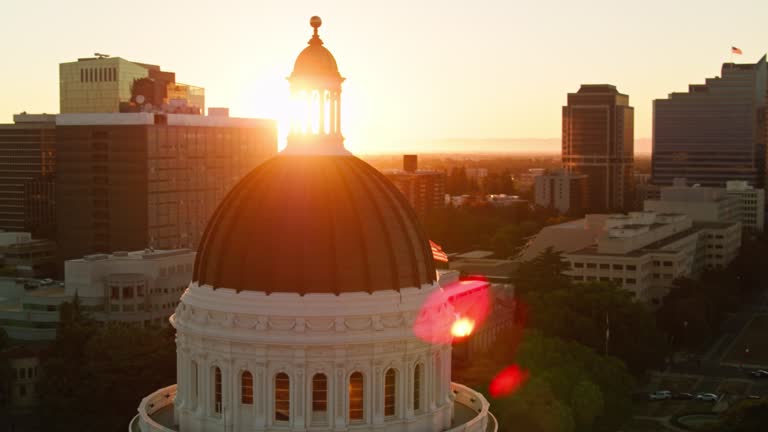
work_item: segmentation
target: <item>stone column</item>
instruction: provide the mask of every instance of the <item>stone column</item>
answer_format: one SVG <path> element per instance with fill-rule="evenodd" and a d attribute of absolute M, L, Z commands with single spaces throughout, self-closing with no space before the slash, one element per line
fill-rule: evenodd
<path fill-rule="evenodd" d="M 372 370 L 372 374 L 370 381 L 372 385 L 369 393 L 371 402 L 373 404 L 372 415 L 372 422 L 374 425 L 383 424 L 384 420 L 383 405 L 384 388 L 383 381 L 383 369 L 380 363 L 378 361 Z"/>
<path fill-rule="evenodd" d="M 292 423 L 293 431 L 298 430 L 305 429 L 306 425 L 305 400 L 304 402 L 306 384 L 304 364 L 298 364 L 295 368 L 294 379 L 295 383 L 292 387 L 296 390 L 291 395 L 291 405 L 293 413 Z"/>
<path fill-rule="evenodd" d="M 346 385 L 345 369 L 343 364 L 337 364 L 335 368 L 333 380 L 334 380 L 334 393 L 333 395 L 335 420 L 333 425 L 335 430 L 340 431 L 346 430 L 346 411 L 345 407 L 346 397 Z"/>

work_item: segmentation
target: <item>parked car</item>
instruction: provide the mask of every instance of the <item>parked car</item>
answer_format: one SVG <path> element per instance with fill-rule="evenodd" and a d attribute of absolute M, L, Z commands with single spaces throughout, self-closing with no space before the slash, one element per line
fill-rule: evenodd
<path fill-rule="evenodd" d="M 750 375 L 755 378 L 768 378 L 768 371 L 760 369 L 761 370 L 758 370 L 750 371 Z"/>
<path fill-rule="evenodd" d="M 672 399 L 677 400 L 689 400 L 694 399 L 694 395 L 690 393 L 685 392 L 683 393 L 677 393 L 673 394 Z"/>
<path fill-rule="evenodd" d="M 659 390 L 649 394 L 649 399 L 652 400 L 667 400 L 672 398 L 672 392 L 668 390 Z"/>
<path fill-rule="evenodd" d="M 718 397 L 717 395 L 710 393 L 700 393 L 695 396 L 696 401 L 697 400 L 704 401 L 717 401 Z"/>

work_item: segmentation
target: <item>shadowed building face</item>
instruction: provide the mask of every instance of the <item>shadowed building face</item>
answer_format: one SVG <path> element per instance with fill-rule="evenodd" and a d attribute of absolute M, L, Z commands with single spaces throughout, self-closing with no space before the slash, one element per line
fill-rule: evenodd
<path fill-rule="evenodd" d="M 630 194 L 633 163 L 634 109 L 628 104 L 629 96 L 619 93 L 613 85 L 582 85 L 578 92 L 568 94 L 568 105 L 563 108 L 562 154 L 564 167 L 570 172 L 588 175 L 588 210 L 594 212 L 626 209 L 631 202 Z"/>

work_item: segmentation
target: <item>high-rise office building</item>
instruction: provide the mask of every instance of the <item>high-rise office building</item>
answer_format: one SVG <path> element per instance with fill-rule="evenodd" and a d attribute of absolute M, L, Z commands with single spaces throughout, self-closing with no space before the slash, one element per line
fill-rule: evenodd
<path fill-rule="evenodd" d="M 134 112 L 150 112 L 157 111 L 193 114 L 203 114 L 205 107 L 204 88 L 175 82 L 175 73 L 161 70 L 159 66 L 128 61 L 119 57 L 111 57 L 98 53 L 96 58 L 79 58 L 76 62 L 61 63 L 59 67 L 60 83 L 60 113 Z"/>
<path fill-rule="evenodd" d="M 55 226 L 55 216 L 53 207 L 54 199 L 53 189 L 55 172 L 55 116 L 43 114 L 36 115 L 20 114 L 14 116 L 14 123 L 0 125 L 0 229 L 7 231 L 29 231 L 36 237 L 45 237 L 52 238 Z"/>
<path fill-rule="evenodd" d="M 403 170 L 389 170 L 384 173 L 389 180 L 394 183 L 408 200 L 413 208 L 420 214 L 424 214 L 436 208 L 443 208 L 445 204 L 446 180 L 444 172 L 427 170 L 419 170 L 417 155 L 403 155 Z"/>
<path fill-rule="evenodd" d="M 57 226 L 60 255 L 64 260 L 93 253 L 143 249 L 148 246 L 159 249 L 196 248 L 206 225 L 214 210 L 232 186 L 246 174 L 277 151 L 276 124 L 268 120 L 174 114 L 130 113 L 104 113 L 100 114 L 60 114 L 57 118 L 57 167 L 56 186 Z"/>
<path fill-rule="evenodd" d="M 667 99 L 655 100 L 653 110 L 653 131 L 652 182 L 657 185 L 671 185 L 674 178 L 686 178 L 689 183 L 712 187 L 724 187 L 729 180 L 742 180 L 755 187 L 762 188 L 765 184 L 766 106 L 766 87 L 768 83 L 768 69 L 765 56 L 754 64 L 723 63 L 721 77 L 707 78 L 704 84 L 690 85 L 687 93 L 671 93 Z"/>
<path fill-rule="evenodd" d="M 562 154 L 563 164 L 567 171 L 587 175 L 589 202 L 586 207 L 590 211 L 619 210 L 625 209 L 632 204 L 631 198 L 633 169 L 634 121 L 634 110 L 629 104 L 629 97 L 618 92 L 614 85 L 582 85 L 577 93 L 568 93 L 568 105 L 563 107 Z"/>

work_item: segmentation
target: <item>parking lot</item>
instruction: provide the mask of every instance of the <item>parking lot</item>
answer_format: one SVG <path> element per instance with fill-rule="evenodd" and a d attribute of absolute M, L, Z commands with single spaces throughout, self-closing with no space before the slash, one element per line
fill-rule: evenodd
<path fill-rule="evenodd" d="M 743 398 L 749 395 L 757 395 L 768 398 L 768 379 L 754 380 L 747 377 L 741 378 L 724 378 L 688 375 L 677 375 L 669 374 L 654 377 L 647 389 L 648 393 L 659 390 L 670 390 L 673 394 L 684 393 L 690 393 L 694 395 L 701 393 L 712 393 L 719 396 L 724 395 L 735 398 Z M 657 418 L 663 418 L 692 413 L 711 412 L 715 406 L 715 402 L 695 400 L 642 400 L 645 394 L 639 394 L 635 403 L 635 416 Z"/>

